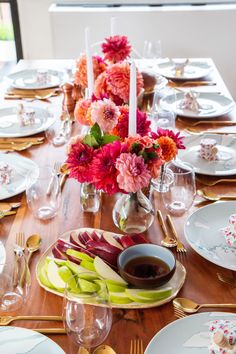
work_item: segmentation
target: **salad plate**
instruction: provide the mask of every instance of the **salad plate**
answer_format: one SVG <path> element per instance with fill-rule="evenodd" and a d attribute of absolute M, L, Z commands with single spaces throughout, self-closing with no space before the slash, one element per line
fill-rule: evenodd
<path fill-rule="evenodd" d="M 9 326 L 0 326 L 0 352 L 6 354 L 13 354 L 18 353 L 25 354 L 29 353 L 34 354 L 40 354 L 44 353 L 51 354 L 65 354 L 61 347 L 49 338 L 44 335 L 29 329 L 17 327 Z"/>
<path fill-rule="evenodd" d="M 10 168 L 12 168 L 12 175 L 11 180 L 9 184 L 5 184 L 0 186 L 0 201 L 11 197 L 17 195 L 26 190 L 27 186 L 27 175 L 35 170 L 36 175 L 38 172 L 38 166 L 33 161 L 18 154 L 8 154 L 0 153 L 0 162 L 4 162 L 9 165 Z"/>
<path fill-rule="evenodd" d="M 190 61 L 184 68 L 183 72 L 181 73 L 177 73 L 175 67 L 175 61 L 169 60 L 169 61 L 161 63 L 158 66 L 158 72 L 159 74 L 164 76 L 169 79 L 178 80 L 185 80 L 183 81 L 190 80 L 199 79 L 204 77 L 208 75 L 211 69 L 211 66 L 206 62 L 198 62 Z M 179 61 L 178 62 L 176 58 L 176 63 L 180 62 Z M 181 60 L 182 63 L 185 60 Z"/>
<path fill-rule="evenodd" d="M 32 90 L 37 89 L 35 90 L 57 87 L 63 82 L 64 74 L 63 72 L 55 70 L 46 70 L 48 76 L 48 80 L 41 82 L 37 79 L 38 72 L 40 71 L 40 67 L 39 69 L 28 69 L 16 72 L 9 75 L 8 74 L 8 79 L 12 80 L 11 81 L 11 86 L 18 89 Z"/>
<path fill-rule="evenodd" d="M 184 97 L 184 92 L 178 92 L 178 93 L 164 97 L 161 101 L 162 104 L 172 110 L 178 115 L 183 117 L 192 118 L 196 118 L 207 119 L 217 117 L 225 114 L 229 112 L 233 109 L 235 104 L 233 100 L 221 94 L 208 92 L 200 92 L 198 97 L 196 101 L 200 104 L 200 108 L 197 112 L 189 109 L 185 109 L 181 107 Z"/>
<path fill-rule="evenodd" d="M 235 214 L 236 206 L 236 201 L 229 201 L 227 202 L 219 202 L 208 205 L 197 210 L 191 215 L 188 218 L 184 226 L 184 231 L 185 237 L 190 246 L 201 256 L 211 262 L 226 269 L 236 271 L 236 248 L 230 247 L 227 245 L 223 234 L 223 228 L 227 227 L 229 222 L 229 218 L 231 214 Z"/>
<path fill-rule="evenodd" d="M 178 160 L 185 162 L 191 163 L 193 165 L 195 173 L 197 173 L 212 176 L 228 176 L 236 174 L 236 137 L 228 135 L 210 134 L 206 134 L 198 136 L 190 136 L 184 137 L 184 144 L 187 149 L 179 150 L 178 156 Z M 216 146 L 218 151 L 217 154 L 217 160 L 213 161 L 208 161 L 204 159 L 199 156 L 200 144 L 202 139 L 209 139 L 207 138 L 215 140 L 217 144 Z"/>
<path fill-rule="evenodd" d="M 159 353 L 178 354 L 204 354 L 208 353 L 208 346 L 210 343 L 209 327 L 214 320 L 226 320 L 235 321 L 236 325 L 236 313 L 212 312 L 206 312 L 185 317 L 169 324 L 156 334 L 150 342 L 147 347 L 144 354 L 155 354 Z"/>
<path fill-rule="evenodd" d="M 38 107 L 26 107 L 26 109 L 32 109 L 35 113 L 35 121 L 32 125 L 21 126 L 19 120 L 17 116 L 17 108 L 15 105 L 14 107 L 0 108 L 0 138 L 7 138 L 24 137 L 33 135 L 44 131 L 48 129 L 55 121 L 56 117 L 53 117 L 46 109 Z"/>
<path fill-rule="evenodd" d="M 41 257 L 37 265 L 36 270 L 36 277 L 39 284 L 42 287 L 47 291 L 59 296 L 63 296 L 63 290 L 50 287 L 47 281 L 46 282 L 43 274 L 48 263 L 47 262 L 54 259 L 53 253 L 53 249 L 57 244 L 59 240 L 64 240 L 65 242 L 69 242 L 71 233 L 76 234 L 86 233 L 91 235 L 94 231 L 101 239 L 105 232 L 110 239 L 114 239 L 121 238 L 123 235 L 113 233 L 98 229 L 86 228 L 79 228 L 81 229 L 72 230 L 63 234 L 58 240 L 49 247 Z M 115 301 L 112 302 L 112 308 L 136 309 L 143 308 L 148 308 L 160 306 L 171 301 L 178 293 L 182 287 L 185 281 L 186 275 L 186 271 L 183 265 L 178 261 L 176 261 L 176 270 L 173 276 L 170 281 L 161 287 L 156 289 L 152 289 L 152 291 L 160 290 L 161 291 L 168 288 L 172 289 L 168 296 L 157 301 L 155 300 L 146 302 L 131 301 L 128 303 L 115 303 Z M 111 293 L 116 297 L 120 297 L 120 292 L 116 293 Z M 143 292 L 148 289 L 137 289 Z M 115 272 L 117 275 L 119 277 L 118 273 Z M 136 289 L 132 289 L 134 292 Z"/>

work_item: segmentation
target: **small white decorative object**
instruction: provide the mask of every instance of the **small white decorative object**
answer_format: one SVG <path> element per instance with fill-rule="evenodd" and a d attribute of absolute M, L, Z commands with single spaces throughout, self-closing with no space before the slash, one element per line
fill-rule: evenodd
<path fill-rule="evenodd" d="M 183 61 L 172 61 L 174 65 L 175 73 L 176 71 L 176 76 L 182 76 L 184 74 L 184 70 L 186 66 L 187 64 L 188 66 L 189 60 L 190 59 L 186 59 L 183 63 Z"/>
<path fill-rule="evenodd" d="M 17 109 L 16 114 L 20 124 L 20 126 L 26 126 L 35 124 L 35 111 L 33 108 L 27 107 L 25 108 L 22 103 L 17 106 Z"/>
<path fill-rule="evenodd" d="M 223 230 L 223 234 L 224 234 L 227 245 L 230 247 L 236 248 L 236 214 L 232 214 L 229 218 L 229 225 L 225 228 Z"/>
<path fill-rule="evenodd" d="M 49 83 L 51 78 L 48 72 L 48 70 L 44 69 L 38 69 L 37 72 L 37 78 L 36 76 L 37 83 L 41 84 L 45 84 Z"/>
<path fill-rule="evenodd" d="M 208 161 L 214 161 L 218 160 L 218 154 L 217 156 L 218 151 L 217 146 L 216 148 L 217 143 L 215 139 L 207 138 L 200 140 L 200 147 L 199 156 L 203 159 L 207 160 Z"/>
<path fill-rule="evenodd" d="M 211 321 L 210 328 L 209 327 L 211 342 L 209 348 L 209 354 L 236 354 L 236 333 L 235 322 L 228 320 L 216 320 L 212 322 Z"/>
<path fill-rule="evenodd" d="M 0 185 L 9 184 L 11 180 L 12 170 L 12 169 L 8 164 L 4 162 L 0 162 Z"/>
<path fill-rule="evenodd" d="M 192 111 L 198 113 L 201 108 L 201 107 L 197 99 L 199 97 L 199 93 L 191 91 L 184 93 L 184 97 L 180 104 L 180 108 L 183 109 Z"/>

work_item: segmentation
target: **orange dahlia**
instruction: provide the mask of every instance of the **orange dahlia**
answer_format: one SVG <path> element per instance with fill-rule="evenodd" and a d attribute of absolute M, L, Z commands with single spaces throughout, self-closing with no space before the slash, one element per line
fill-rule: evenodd
<path fill-rule="evenodd" d="M 82 99 L 78 101 L 77 101 L 74 112 L 75 119 L 81 124 L 84 125 L 89 125 L 89 126 L 93 125 L 92 121 L 91 120 L 91 100 L 89 99 Z"/>
<path fill-rule="evenodd" d="M 166 136 L 162 136 L 157 139 L 157 143 L 160 145 L 162 154 L 162 158 L 167 162 L 175 158 L 177 154 L 178 150 L 176 145 L 175 143 L 170 137 Z"/>

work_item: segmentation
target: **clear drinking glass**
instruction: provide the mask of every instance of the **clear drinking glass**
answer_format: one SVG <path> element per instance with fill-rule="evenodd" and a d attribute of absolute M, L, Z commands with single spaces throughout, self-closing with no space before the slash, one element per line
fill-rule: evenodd
<path fill-rule="evenodd" d="M 68 142 L 71 136 L 72 130 L 72 121 L 71 121 L 69 113 L 66 111 L 62 111 L 61 107 L 55 106 L 57 107 L 53 106 L 49 108 L 48 107 L 48 111 L 50 116 L 55 118 L 55 122 L 46 130 L 45 134 L 49 142 L 50 143 L 51 143 L 55 146 L 61 146 Z"/>
<path fill-rule="evenodd" d="M 89 350 L 101 344 L 107 337 L 110 331 L 112 323 L 112 310 L 109 302 L 108 291 L 105 283 L 103 280 L 99 280 L 97 286 L 94 290 L 87 288 L 88 291 L 82 293 L 80 283 L 82 278 L 86 278 L 86 274 L 81 273 L 79 277 L 75 275 L 68 279 L 64 294 L 63 311 L 63 317 L 64 325 L 68 335 L 76 344 Z M 95 283 L 89 283 L 91 284 L 95 285 Z"/>
<path fill-rule="evenodd" d="M 164 204 L 167 210 L 172 214 L 177 216 L 184 214 L 188 210 L 189 210 L 194 200 L 196 193 L 195 179 L 195 175 L 193 167 L 187 163 L 171 162 L 167 164 L 167 168 L 172 171 L 174 179 L 172 184 L 169 185 L 169 189 L 164 193 L 161 194 Z"/>
<path fill-rule="evenodd" d="M 33 213 L 35 217 L 44 220 L 52 218 L 56 215 L 60 206 L 61 196 L 61 192 L 58 177 L 54 169 L 48 166 L 44 166 L 39 168 L 39 170 L 33 171 L 27 176 L 27 187 L 26 192 L 27 202 L 29 207 Z"/>
<path fill-rule="evenodd" d="M 0 312 L 10 312 L 15 311 L 22 307 L 27 300 L 29 294 L 31 282 L 29 269 L 24 255 L 21 250 L 18 250 L 14 253 L 9 251 L 7 255 L 7 259 L 0 263 Z"/>
<path fill-rule="evenodd" d="M 100 206 L 101 196 L 101 192 L 96 190 L 96 189 L 93 184 L 87 183 L 81 183 L 80 192 L 80 201 L 81 207 L 84 212 L 91 212 L 95 213 L 99 210 Z"/>

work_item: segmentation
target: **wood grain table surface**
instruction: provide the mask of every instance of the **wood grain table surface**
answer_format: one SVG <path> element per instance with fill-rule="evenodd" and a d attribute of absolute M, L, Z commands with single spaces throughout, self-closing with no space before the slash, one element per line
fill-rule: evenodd
<path fill-rule="evenodd" d="M 8 201 L 21 201 L 22 205 L 16 215 L 10 216 L 0 220 L 0 240 L 8 246 L 13 245 L 16 232 L 23 231 L 26 237 L 34 233 L 39 233 L 42 237 L 43 243 L 40 251 L 33 255 L 30 267 L 32 278 L 32 286 L 29 300 L 17 314 L 33 315 L 60 315 L 62 311 L 62 298 L 47 292 L 38 285 L 35 276 L 35 267 L 40 257 L 49 246 L 64 232 L 81 227 L 93 227 L 120 233 L 112 222 L 112 210 L 114 203 L 114 197 L 103 194 L 102 199 L 101 210 L 96 214 L 82 212 L 79 204 L 80 186 L 75 180 L 67 180 L 62 195 L 62 202 L 59 214 L 53 219 L 45 222 L 35 219 L 27 207 L 25 193 L 12 197 Z M 232 272 L 217 266 L 204 259 L 194 251 L 190 247 L 185 240 L 183 229 L 185 221 L 189 215 L 199 208 L 199 202 L 203 200 L 197 196 L 191 209 L 181 217 L 172 217 L 180 237 L 187 249 L 187 254 L 176 254 L 176 258 L 184 265 L 187 271 L 187 277 L 179 296 L 190 298 L 200 303 L 236 303 L 236 288 L 219 282 L 216 275 L 217 271 L 232 276 Z M 142 338 L 145 347 L 156 333 L 169 323 L 175 320 L 172 302 L 162 306 L 148 309 L 133 310 L 113 309 L 113 325 L 106 342 L 119 354 L 129 354 L 130 339 Z M 39 165 L 49 164 L 53 166 L 56 161 L 62 162 L 66 159 L 65 146 L 55 148 L 45 140 L 44 144 L 33 147 L 19 154 L 35 161 Z M 33 61 L 21 60 L 16 67 L 16 71 L 28 68 L 46 67 L 60 70 L 73 63 L 73 61 L 55 60 L 47 60 Z M 206 79 L 216 81 L 217 86 L 208 86 L 198 89 L 204 91 L 221 91 L 225 96 L 231 97 L 220 75 L 211 59 L 207 59 L 212 66 L 212 71 Z M 78 352 L 77 346 L 65 335 L 50 335 L 49 337 L 61 346 L 67 354 L 74 354 Z M 154 222 L 146 234 L 146 238 L 159 245 L 163 236 L 156 217 Z M 63 326 L 59 323 L 18 321 L 11 324 L 16 326 L 34 329 L 35 328 Z M 228 192 L 236 194 L 236 183 L 225 183 L 208 188 L 220 193 Z M 1 86 L 1 106 L 8 106 L 15 105 L 18 101 L 3 101 L 3 94 L 8 82 L 4 82 Z M 52 103 L 38 102 L 33 103 L 44 107 L 55 105 L 61 105 L 61 97 L 50 98 Z M 154 198 L 155 210 L 160 209 L 166 214 L 158 195 L 155 191 Z M 231 113 L 216 119 L 236 120 L 236 108 Z M 177 117 L 176 125 L 182 131 L 192 120 L 185 119 L 185 123 L 180 122 Z M 215 177 L 200 176 L 203 180 L 210 181 Z M 73 129 L 74 135 L 78 128 L 75 122 Z M 226 129 L 230 129 L 236 131 L 236 127 L 230 127 Z M 198 187 L 204 186 L 197 182 Z M 209 123 L 209 128 L 214 127 Z M 231 311 L 236 313 L 236 309 Z"/>

